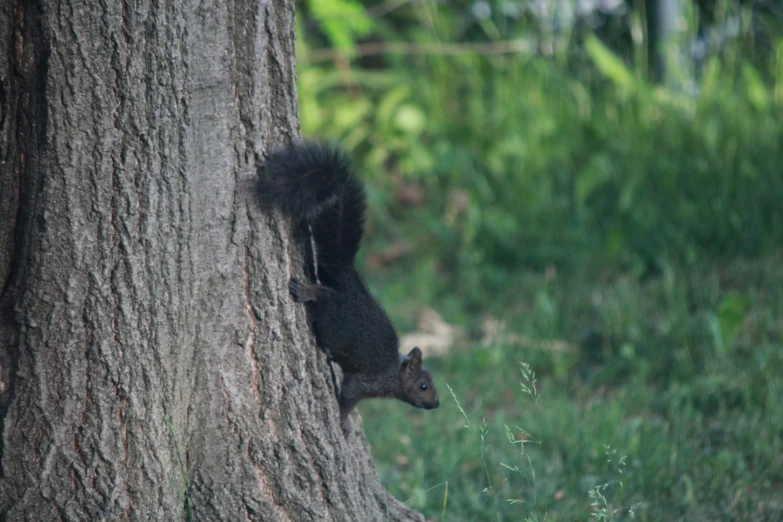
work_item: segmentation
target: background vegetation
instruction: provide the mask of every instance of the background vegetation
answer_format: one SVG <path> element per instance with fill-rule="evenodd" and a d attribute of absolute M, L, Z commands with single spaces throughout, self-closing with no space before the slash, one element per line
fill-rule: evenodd
<path fill-rule="evenodd" d="M 428 316 L 431 334 L 447 341 L 446 353 L 429 357 L 441 395 L 441 408 L 430 413 L 383 401 L 360 406 L 385 486 L 434 520 L 783 520 L 783 325 L 783 203 L 783 13 L 775 2 L 680 1 L 677 23 L 663 24 L 657 2 L 609 0 L 386 1 L 312 0 L 299 6 L 299 91 L 303 134 L 338 141 L 351 151 L 370 185 L 370 223 L 362 260 L 364 273 L 402 332 L 416 331 Z M 436 310 L 443 320 L 419 312 L 426 307 Z"/>

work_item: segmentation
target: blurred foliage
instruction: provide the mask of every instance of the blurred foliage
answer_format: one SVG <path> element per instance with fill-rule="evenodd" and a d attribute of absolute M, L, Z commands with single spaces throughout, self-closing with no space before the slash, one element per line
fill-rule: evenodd
<path fill-rule="evenodd" d="M 387 195 L 408 184 L 425 192 L 427 209 L 403 208 L 388 196 L 372 208 L 385 233 L 398 232 L 442 262 L 442 270 L 464 281 L 467 273 L 515 270 L 598 260 L 643 271 L 673 262 L 691 262 L 705 256 L 755 255 L 777 247 L 783 238 L 781 161 L 783 154 L 780 119 L 783 102 L 783 41 L 779 41 L 761 70 L 741 56 L 751 35 L 740 34 L 704 58 L 697 88 L 685 90 L 653 84 L 643 66 L 649 61 L 642 41 L 619 50 L 611 49 L 597 36 L 592 18 L 555 33 L 547 9 L 539 8 L 543 22 L 523 6 L 548 2 L 388 2 L 367 7 L 367 17 L 356 17 L 354 2 L 329 0 L 330 9 L 314 8 L 321 2 L 308 2 L 299 23 L 299 90 L 303 134 L 337 140 L 351 150 L 376 187 Z M 640 13 L 626 10 L 619 32 L 642 33 Z M 358 38 L 353 24 L 330 23 L 358 18 L 368 43 L 346 44 Z M 604 34 L 617 20 L 602 23 Z"/>
<path fill-rule="evenodd" d="M 370 218 L 362 260 L 372 287 L 403 331 L 412 328 L 412 311 L 426 303 L 469 332 L 450 358 L 434 362 L 442 408 L 425 414 L 383 404 L 362 405 L 381 472 L 395 494 L 437 518 L 446 499 L 452 519 L 498 519 L 536 512 L 548 520 L 585 520 L 586 491 L 599 485 L 607 442 L 631 456 L 624 489 L 606 492 L 628 506 L 643 503 L 640 520 L 777 519 L 783 512 L 781 464 L 783 413 L 775 404 L 783 385 L 783 333 L 778 322 L 783 304 L 783 275 L 780 271 L 783 235 L 783 12 L 774 1 L 682 0 L 684 18 L 668 47 L 654 41 L 654 1 L 576 0 L 483 1 L 387 0 L 369 2 L 308 0 L 298 7 L 299 97 L 303 135 L 337 141 L 350 150 L 369 184 Z M 518 446 L 506 445 L 504 427 L 522 416 L 544 443 L 535 463 L 539 486 L 488 466 L 518 458 Z M 532 419 L 515 399 L 517 362 L 525 360 L 539 372 L 543 398 Z M 475 425 L 484 425 L 467 434 L 461 412 L 447 405 L 449 381 Z M 540 494 L 537 511 L 504 502 L 526 488 Z M 509 338 L 486 342 L 483 325 L 487 317 L 507 325 Z M 509 341 L 515 335 L 536 342 L 554 340 L 574 350 L 531 349 Z M 397 428 L 412 421 L 415 444 Z M 434 485 L 450 480 L 448 498 Z"/>

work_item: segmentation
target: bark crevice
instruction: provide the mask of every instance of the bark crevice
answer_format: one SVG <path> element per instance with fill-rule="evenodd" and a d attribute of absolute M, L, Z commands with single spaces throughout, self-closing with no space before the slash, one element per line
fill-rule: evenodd
<path fill-rule="evenodd" d="M 17 313 L 19 298 L 24 289 L 24 282 L 33 246 L 40 238 L 35 229 L 42 226 L 43 216 L 36 218 L 36 200 L 39 196 L 42 177 L 39 166 L 47 130 L 46 82 L 48 69 L 49 46 L 41 23 L 42 5 L 37 1 L 8 1 L 0 10 L 0 39 L 6 52 L 0 63 L 0 164 L 3 174 L 0 178 L 0 434 L 4 430 L 10 405 L 15 398 L 16 382 L 19 377 L 19 344 L 21 327 Z M 0 436 L 0 483 L 8 474 L 2 458 L 6 451 L 4 438 Z M 0 494 L 0 512 L 5 500 Z"/>

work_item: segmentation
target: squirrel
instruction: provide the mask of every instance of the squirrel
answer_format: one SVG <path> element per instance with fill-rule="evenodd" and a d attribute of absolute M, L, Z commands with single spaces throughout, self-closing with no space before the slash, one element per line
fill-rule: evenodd
<path fill-rule="evenodd" d="M 439 407 L 439 399 L 431 374 L 422 364 L 422 352 L 417 346 L 406 355 L 398 353 L 398 337 L 386 312 L 371 294 L 355 265 L 355 257 L 359 249 L 363 234 L 366 204 L 364 188 L 345 154 L 333 146 L 306 142 L 271 153 L 259 177 L 258 192 L 262 203 L 266 208 L 276 207 L 309 230 L 315 268 L 315 283 L 306 283 L 293 278 L 289 281 L 289 292 L 296 302 L 311 303 L 314 314 L 316 340 L 329 359 L 338 363 L 344 372 L 339 398 L 341 425 L 346 438 L 348 434 L 348 416 L 360 400 L 368 398 L 383 397 L 396 398 L 419 408 L 432 409 Z"/>

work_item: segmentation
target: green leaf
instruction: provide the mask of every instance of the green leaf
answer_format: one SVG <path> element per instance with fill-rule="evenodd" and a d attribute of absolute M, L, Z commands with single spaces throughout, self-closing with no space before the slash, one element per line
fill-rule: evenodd
<path fill-rule="evenodd" d="M 754 67 L 749 63 L 746 62 L 742 64 L 742 72 L 746 87 L 749 100 L 758 111 L 765 111 L 769 108 L 770 102 L 770 95 L 764 81 Z"/>
<path fill-rule="evenodd" d="M 398 128 L 411 134 L 419 134 L 424 129 L 426 122 L 425 116 L 418 106 L 410 104 L 404 104 L 399 107 L 394 117 L 394 121 Z"/>
<path fill-rule="evenodd" d="M 585 41 L 585 48 L 592 61 L 601 72 L 618 87 L 624 89 L 631 90 L 635 88 L 637 83 L 635 76 L 626 66 L 620 58 L 601 42 L 598 38 L 593 35 L 589 35 Z"/>
<path fill-rule="evenodd" d="M 398 109 L 411 95 L 410 88 L 406 85 L 401 85 L 391 89 L 383 95 L 376 109 L 376 118 L 379 123 L 386 125 L 394 121 L 394 116 Z"/>
<path fill-rule="evenodd" d="M 723 76 L 723 69 L 720 61 L 717 57 L 712 57 L 707 62 L 704 68 L 700 89 L 700 100 L 709 106 L 714 100 L 720 89 L 721 85 L 726 80 Z"/>
<path fill-rule="evenodd" d="M 309 4 L 313 17 L 319 21 L 322 29 L 333 46 L 344 51 L 351 51 L 356 43 L 356 39 L 369 33 L 374 27 L 373 19 L 369 17 L 364 7 L 358 2 L 354 0 L 311 0 Z"/>
<path fill-rule="evenodd" d="M 334 122 L 339 130 L 346 131 L 361 125 L 362 121 L 370 112 L 372 108 L 368 101 L 364 98 L 360 98 L 349 102 L 344 102 L 339 109 L 334 111 Z"/>

